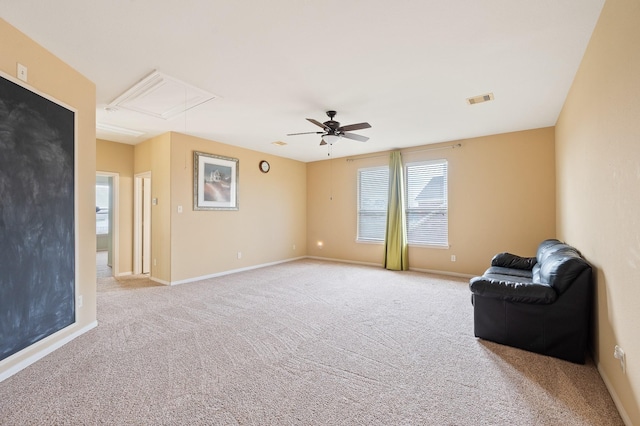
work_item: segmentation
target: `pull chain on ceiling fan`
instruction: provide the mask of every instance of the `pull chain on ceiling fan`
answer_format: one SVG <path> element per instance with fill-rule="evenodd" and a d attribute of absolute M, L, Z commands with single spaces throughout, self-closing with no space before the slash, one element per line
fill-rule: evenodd
<path fill-rule="evenodd" d="M 334 120 L 335 115 L 337 114 L 336 111 L 331 110 L 326 112 L 329 120 L 323 123 L 321 123 L 315 119 L 307 118 L 308 121 L 323 129 L 323 131 L 286 134 L 288 136 L 310 134 L 318 134 L 322 135 L 322 139 L 319 145 L 331 145 L 336 142 L 342 137 L 362 142 L 365 142 L 370 138 L 349 132 L 351 131 L 371 128 L 370 124 L 365 122 L 343 126 L 340 126 L 340 123 Z"/>

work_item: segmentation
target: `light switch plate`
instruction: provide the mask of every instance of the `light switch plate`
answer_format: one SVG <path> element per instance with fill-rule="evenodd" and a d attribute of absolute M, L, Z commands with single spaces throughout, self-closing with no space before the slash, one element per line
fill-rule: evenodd
<path fill-rule="evenodd" d="M 27 67 L 19 63 L 17 63 L 17 75 L 18 79 L 23 80 L 21 81 L 27 82 L 28 76 L 28 71 Z"/>

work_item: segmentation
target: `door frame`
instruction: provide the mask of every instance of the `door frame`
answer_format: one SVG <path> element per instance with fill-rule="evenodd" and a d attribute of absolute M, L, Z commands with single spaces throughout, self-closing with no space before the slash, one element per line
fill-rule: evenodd
<path fill-rule="evenodd" d="M 112 219 L 113 227 L 111 230 L 112 264 L 112 274 L 114 277 L 120 275 L 119 262 L 119 173 L 100 171 L 96 171 L 96 176 L 102 176 L 111 177 L 113 182 L 112 189 L 113 190 L 112 197 L 113 202 L 112 209 L 109 213 Z"/>
<path fill-rule="evenodd" d="M 136 275 L 141 274 L 143 269 L 143 214 L 143 197 L 144 193 L 143 188 L 144 179 L 146 178 L 151 179 L 151 171 L 140 173 L 134 175 L 134 229 L 133 266 L 133 274 Z M 148 202 L 152 201 L 149 193 L 147 197 Z M 149 248 L 151 245 L 151 235 L 149 235 Z"/>

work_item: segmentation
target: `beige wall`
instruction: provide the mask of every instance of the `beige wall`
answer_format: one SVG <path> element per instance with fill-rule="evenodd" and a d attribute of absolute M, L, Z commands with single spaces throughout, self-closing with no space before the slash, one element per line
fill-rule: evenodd
<path fill-rule="evenodd" d="M 636 0 L 607 0 L 556 126 L 557 190 L 558 205 L 557 222 L 559 236 L 578 247 L 595 268 L 597 274 L 595 352 L 600 372 L 609 385 L 631 424 L 640 424 L 640 186 L 640 23 L 640 3 Z M 616 343 L 626 351 L 627 370 L 624 374 L 613 354 Z"/>
<path fill-rule="evenodd" d="M 75 109 L 77 129 L 76 140 L 76 227 L 77 231 L 76 266 L 78 295 L 83 296 L 83 306 L 77 309 L 77 323 L 64 330 L 55 336 L 32 346 L 0 363 L 0 375 L 31 357 L 36 357 L 71 335 L 91 326 L 96 321 L 96 270 L 95 249 L 96 245 L 95 224 L 95 173 L 96 169 L 95 132 L 95 85 L 87 79 L 0 18 L 0 70 L 11 76 L 16 77 L 16 63 L 18 62 L 28 67 L 28 84 L 38 91 L 61 101 Z"/>
<path fill-rule="evenodd" d="M 525 255 L 535 255 L 536 247 L 542 239 L 555 237 L 555 198 L 554 128 L 539 129 L 456 141 L 444 144 L 414 148 L 403 151 L 403 163 L 436 159 L 447 159 L 449 171 L 449 249 L 409 246 L 409 268 L 451 272 L 468 275 L 480 274 L 488 267 L 491 257 L 499 251 L 508 251 Z M 383 259 L 383 245 L 356 243 L 356 221 L 357 169 L 388 164 L 388 153 L 375 157 L 367 156 L 350 162 L 343 158 L 308 163 L 308 224 L 307 231 L 309 256 L 314 256 L 380 264 Z M 459 148 L 445 148 L 458 143 L 463 145 Z M 451 262 L 451 254 L 456 254 L 457 262 Z M 317 245 L 318 240 L 323 242 L 322 250 Z"/>
<path fill-rule="evenodd" d="M 134 146 L 134 174 L 138 174 L 147 172 L 151 172 L 152 164 L 152 156 L 151 149 L 152 145 L 151 140 L 147 140 Z"/>
<path fill-rule="evenodd" d="M 179 282 L 232 270 L 281 261 L 306 255 L 306 165 L 300 162 L 177 133 L 171 133 L 171 282 Z M 238 211 L 193 211 L 193 154 L 194 150 L 239 159 Z M 258 165 L 260 160 L 268 160 L 271 166 L 270 172 L 265 174 L 259 171 Z M 178 206 L 182 206 L 182 213 L 177 212 Z M 240 260 L 237 255 L 238 251 L 243 254 Z"/>
<path fill-rule="evenodd" d="M 119 254 L 118 265 L 118 270 L 112 272 L 116 275 L 130 274 L 133 270 L 132 254 L 133 242 L 133 194 L 134 146 L 98 139 L 96 143 L 96 167 L 98 171 L 105 172 L 117 173 L 119 177 L 118 218 L 119 236 L 118 234 L 119 245 L 118 250 Z"/>
<path fill-rule="evenodd" d="M 151 277 L 155 280 L 167 284 L 183 282 L 240 269 L 306 256 L 306 164 L 300 162 L 174 132 L 164 134 L 135 145 L 133 163 L 134 174 L 151 172 L 152 197 L 159 202 L 152 207 L 152 258 Z M 193 154 L 194 150 L 239 159 L 239 211 L 193 211 Z M 271 163 L 271 171 L 266 174 L 259 171 L 258 162 L 264 159 Z M 182 213 L 178 213 L 178 206 L 182 206 Z M 238 260 L 238 251 L 243 255 Z"/>

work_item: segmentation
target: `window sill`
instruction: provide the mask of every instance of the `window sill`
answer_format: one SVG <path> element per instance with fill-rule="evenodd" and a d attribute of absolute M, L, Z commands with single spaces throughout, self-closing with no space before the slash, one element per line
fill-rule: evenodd
<path fill-rule="evenodd" d="M 422 244 L 410 243 L 408 247 L 422 248 L 431 249 L 444 250 L 448 250 L 452 247 L 449 245 L 436 245 Z M 370 240 L 356 239 L 355 241 L 356 243 L 365 244 L 383 245 L 385 241 L 379 240 Z"/>
<path fill-rule="evenodd" d="M 410 247 L 422 248 L 435 249 L 447 250 L 451 248 L 451 246 L 449 245 L 439 245 L 419 244 L 411 243 L 407 245 Z"/>
<path fill-rule="evenodd" d="M 384 244 L 384 241 L 380 240 L 373 240 L 357 239 L 357 237 L 355 241 L 356 243 L 367 244 L 373 244 L 380 245 Z"/>

